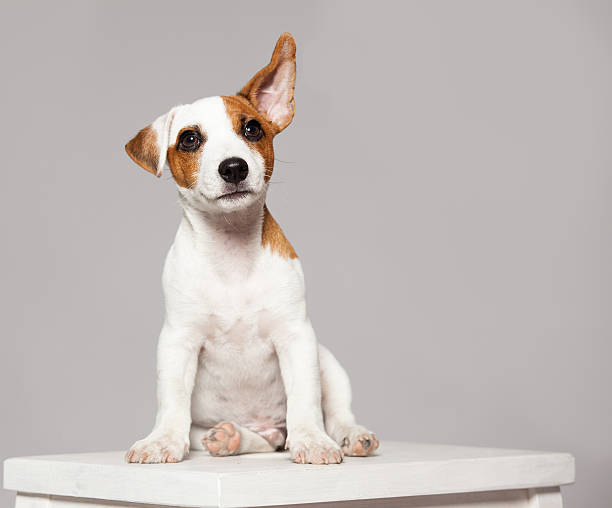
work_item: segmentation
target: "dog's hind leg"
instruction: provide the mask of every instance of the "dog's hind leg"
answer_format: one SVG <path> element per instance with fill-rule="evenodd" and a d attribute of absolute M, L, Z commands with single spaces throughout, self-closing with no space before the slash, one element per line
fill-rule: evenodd
<path fill-rule="evenodd" d="M 237 424 L 232 422 L 222 422 L 209 429 L 205 429 L 193 424 L 190 434 L 191 448 L 208 451 L 213 456 L 223 456 L 249 453 L 268 452 L 276 451 L 277 446 L 261 435 Z"/>
<path fill-rule="evenodd" d="M 328 349 L 319 344 L 319 358 L 322 398 L 322 406 L 326 431 L 330 437 L 340 445 L 345 455 L 354 456 L 363 456 L 370 455 L 375 452 L 379 445 L 376 435 L 357 423 L 351 409 L 351 390 L 349 378 L 341 365 Z"/>

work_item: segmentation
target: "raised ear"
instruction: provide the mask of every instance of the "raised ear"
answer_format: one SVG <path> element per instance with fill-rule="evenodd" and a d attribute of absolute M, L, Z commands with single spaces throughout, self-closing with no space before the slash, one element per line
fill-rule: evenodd
<path fill-rule="evenodd" d="M 285 33 L 280 36 L 275 47 L 270 63 L 256 74 L 242 89 L 238 94 L 247 98 L 255 108 L 271 122 L 279 132 L 291 123 L 294 113 L 294 91 L 296 71 L 296 44 L 290 33 Z"/>
<path fill-rule="evenodd" d="M 132 160 L 146 170 L 160 177 L 166 164 L 166 157 L 169 141 L 169 135 L 171 123 L 174 116 L 174 112 L 172 109 L 170 112 L 158 118 L 151 124 L 139 131 L 137 135 L 128 142 L 125 146 L 125 150 Z"/>

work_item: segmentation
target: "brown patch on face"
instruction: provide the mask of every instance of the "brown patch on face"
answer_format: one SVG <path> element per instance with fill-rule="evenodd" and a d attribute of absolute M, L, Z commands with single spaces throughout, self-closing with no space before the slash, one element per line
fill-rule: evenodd
<path fill-rule="evenodd" d="M 271 251 L 286 259 L 293 259 L 298 257 L 297 254 L 290 243 L 286 238 L 281 228 L 271 215 L 266 205 L 264 207 L 264 218 L 262 232 L 262 246 L 266 247 L 269 246 Z"/>
<path fill-rule="evenodd" d="M 126 144 L 125 149 L 130 158 L 144 169 L 159 177 L 159 151 L 157 143 L 157 134 L 150 124 L 138 132 L 138 134 Z"/>
<path fill-rule="evenodd" d="M 259 113 L 247 99 L 241 96 L 223 96 L 222 98 L 228 115 L 232 123 L 234 130 L 247 144 L 261 155 L 264 161 L 265 173 L 265 180 L 269 181 L 272 175 L 274 162 L 273 137 L 276 133 L 275 129 L 265 117 Z M 257 141 L 251 141 L 246 138 L 243 133 L 243 128 L 248 121 L 253 119 L 258 121 L 262 128 L 263 132 L 263 136 Z"/>
<path fill-rule="evenodd" d="M 176 182 L 180 186 L 186 188 L 192 188 L 196 183 L 199 170 L 201 151 L 206 141 L 206 138 L 199 125 L 184 127 L 177 135 L 175 144 L 168 148 L 167 157 L 169 167 Z M 197 150 L 193 151 L 186 151 L 178 148 L 181 136 L 185 131 L 194 130 L 199 132 L 203 138 Z"/>

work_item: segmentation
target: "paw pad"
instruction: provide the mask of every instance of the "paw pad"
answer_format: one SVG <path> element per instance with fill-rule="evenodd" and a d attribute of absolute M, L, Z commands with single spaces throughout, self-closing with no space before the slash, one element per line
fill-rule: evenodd
<path fill-rule="evenodd" d="M 231 422 L 222 422 L 214 427 L 207 433 L 203 439 L 203 444 L 212 456 L 224 456 L 236 454 L 240 445 L 241 438 L 240 433 Z"/>
<path fill-rule="evenodd" d="M 373 454 L 379 446 L 379 442 L 375 434 L 371 433 L 362 433 L 351 439 L 348 436 L 343 439 L 341 445 L 342 449 L 347 456 L 365 456 Z"/>

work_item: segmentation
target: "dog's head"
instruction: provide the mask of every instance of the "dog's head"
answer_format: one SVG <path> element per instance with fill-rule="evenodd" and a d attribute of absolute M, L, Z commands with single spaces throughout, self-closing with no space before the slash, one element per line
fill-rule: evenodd
<path fill-rule="evenodd" d="M 272 173 L 274 160 L 273 137 L 291 123 L 294 112 L 295 57 L 296 47 L 292 36 L 286 32 L 279 38 L 269 64 L 261 70 L 234 96 L 220 96 L 205 98 L 188 105 L 177 106 L 140 131 L 126 146 L 127 154 L 143 168 L 159 177 L 165 167 L 169 167 L 183 198 L 194 207 L 207 211 L 230 211 L 245 207 L 261 199 L 265 194 Z"/>

